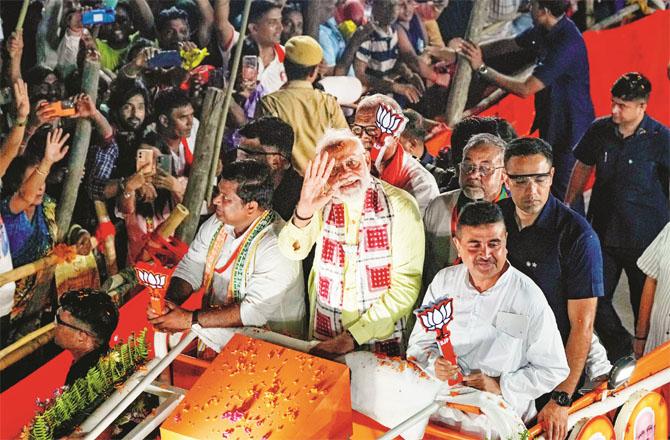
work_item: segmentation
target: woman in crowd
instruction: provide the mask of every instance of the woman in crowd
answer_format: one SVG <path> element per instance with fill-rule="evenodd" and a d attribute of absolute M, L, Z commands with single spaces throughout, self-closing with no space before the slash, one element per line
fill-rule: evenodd
<path fill-rule="evenodd" d="M 46 133 L 46 144 L 43 157 L 36 155 L 28 155 L 18 156 L 10 165 L 3 179 L 2 199 L 0 210 L 8 235 L 13 266 L 17 267 L 30 263 L 47 255 L 53 247 L 57 236 L 57 229 L 55 216 L 56 204 L 45 192 L 47 177 L 53 165 L 65 156 L 69 148 L 65 144 L 69 137 L 60 128 Z M 41 272 L 35 275 L 17 281 L 11 320 L 15 331 L 28 324 L 28 328 L 39 325 L 40 313 L 32 314 L 35 316 L 24 316 L 24 312 L 36 311 L 41 312 L 47 304 L 39 305 L 31 304 L 36 286 L 48 281 L 44 280 L 45 272 Z M 35 137 L 40 137 L 39 132 Z"/>

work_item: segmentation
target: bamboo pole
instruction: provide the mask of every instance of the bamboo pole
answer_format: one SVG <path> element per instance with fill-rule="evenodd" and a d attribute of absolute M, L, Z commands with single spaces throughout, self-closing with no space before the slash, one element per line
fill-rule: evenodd
<path fill-rule="evenodd" d="M 236 46 L 234 55 L 232 68 L 230 74 L 229 83 L 226 89 L 225 99 L 217 128 L 216 137 L 214 148 L 214 159 L 211 164 L 208 181 L 210 183 L 216 179 L 216 169 L 220 155 L 221 145 L 223 138 L 226 123 L 238 70 L 242 52 L 242 46 L 241 42 L 244 41 L 248 24 L 249 13 L 252 0 L 245 0 L 240 31 L 239 42 Z M 208 203 L 211 199 L 212 191 L 212 184 L 208 184 L 205 199 Z"/>
<path fill-rule="evenodd" d="M 171 212 L 167 219 L 157 228 L 156 232 L 161 238 L 166 239 L 173 235 L 179 226 L 189 214 L 189 210 L 184 205 L 178 204 Z M 151 261 L 152 258 L 147 248 L 152 246 L 151 240 L 146 243 L 139 260 L 146 262 Z"/>
<path fill-rule="evenodd" d="M 115 236 L 113 235 L 105 237 L 104 244 L 105 258 L 107 269 L 107 276 L 109 277 L 118 273 L 117 258 L 115 244 Z M 98 224 L 109 223 L 111 222 L 105 202 L 99 200 L 95 200 L 94 203 L 96 213 L 98 220 Z"/>
<path fill-rule="evenodd" d="M 595 24 L 594 9 L 594 0 L 586 0 L 585 3 L 585 24 L 587 29 L 590 29 Z"/>
<path fill-rule="evenodd" d="M 319 25 L 320 27 L 319 18 L 320 12 L 323 7 L 322 0 L 312 0 L 307 3 L 304 18 L 304 29 L 303 34 L 311 37 L 318 41 L 319 39 Z"/>
<path fill-rule="evenodd" d="M 53 266 L 59 263 L 60 257 L 52 253 L 42 258 L 14 269 L 13 269 L 0 275 L 0 286 L 7 284 L 32 275 L 40 271 Z M 96 247 L 98 243 L 96 237 L 91 237 L 91 246 Z M 71 251 L 76 253 L 76 245 L 70 245 Z"/>
<path fill-rule="evenodd" d="M 84 168 L 92 131 L 91 122 L 85 118 L 78 118 L 75 131 L 71 146 L 68 167 L 68 173 L 63 186 L 61 196 L 57 208 L 56 216 L 58 236 L 57 241 L 62 242 L 69 229 L 79 190 L 80 183 L 84 173 Z M 24 311 L 24 316 L 32 316 L 40 314 L 47 298 L 50 294 L 54 268 L 48 267 L 44 278 L 46 281 L 33 287 L 35 291 L 31 300 Z M 85 59 L 82 77 L 82 92 L 88 94 L 91 98 L 92 102 L 96 103 L 100 65 L 98 60 Z"/>
<path fill-rule="evenodd" d="M 178 204 L 172 211 L 167 219 L 160 225 L 156 231 L 158 235 L 165 239 L 169 238 L 174 233 L 177 228 L 188 215 L 189 211 L 184 205 Z"/>
<path fill-rule="evenodd" d="M 53 322 L 32 332 L 10 345 L 0 351 L 0 371 L 4 370 L 35 351 L 52 340 L 55 332 L 55 325 Z"/>
<path fill-rule="evenodd" d="M 92 130 L 91 122 L 85 118 L 78 118 L 72 144 L 68 166 L 68 173 L 64 183 L 61 198 L 57 207 L 58 241 L 62 241 L 70 226 L 82 178 Z M 97 102 L 97 95 L 100 64 L 97 60 L 85 59 L 82 77 L 82 92 L 89 95 L 93 103 Z"/>
<path fill-rule="evenodd" d="M 29 6 L 30 0 L 23 0 L 23 4 L 22 5 L 17 23 L 15 30 L 20 33 L 23 29 L 23 24 L 24 24 L 27 13 L 28 8 Z"/>
<path fill-rule="evenodd" d="M 472 74 L 471 66 L 463 56 L 459 55 L 458 65 L 451 83 L 445 114 L 447 123 L 451 128 L 461 119 L 467 100 Z M 464 39 L 477 43 L 479 38 L 480 33 L 485 23 L 487 11 L 488 0 L 474 0 L 474 4 L 471 12 L 467 31 Z"/>
<path fill-rule="evenodd" d="M 217 127 L 220 122 L 220 116 L 224 99 L 224 91 L 210 86 L 207 90 L 202 109 L 202 121 L 197 132 L 196 143 L 192 165 L 183 201 L 185 206 L 191 214 L 184 221 L 177 230 L 178 238 L 189 244 L 196 234 L 203 202 L 207 192 L 207 187 L 211 185 L 212 180 L 210 178 L 211 164 L 216 161 L 214 157 Z"/>

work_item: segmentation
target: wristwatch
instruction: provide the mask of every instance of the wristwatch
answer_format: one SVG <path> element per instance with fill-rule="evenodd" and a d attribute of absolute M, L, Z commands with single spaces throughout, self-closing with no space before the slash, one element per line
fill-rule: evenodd
<path fill-rule="evenodd" d="M 488 67 L 487 65 L 483 63 L 477 70 L 477 72 L 481 75 L 486 75 L 488 72 Z"/>
<path fill-rule="evenodd" d="M 550 396 L 551 400 L 553 400 L 560 406 L 565 407 L 569 407 L 571 404 L 571 397 L 567 392 L 559 391 L 553 391 Z"/>

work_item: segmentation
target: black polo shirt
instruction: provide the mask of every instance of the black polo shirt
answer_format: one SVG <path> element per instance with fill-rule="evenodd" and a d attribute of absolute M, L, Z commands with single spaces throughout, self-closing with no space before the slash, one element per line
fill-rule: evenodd
<path fill-rule="evenodd" d="M 574 156 L 586 165 L 596 166 L 596 177 L 588 213 L 588 217 L 599 236 L 603 246 L 633 249 L 643 249 L 647 247 L 670 220 L 670 203 L 668 197 L 668 175 L 670 168 L 670 130 L 646 114 L 635 133 L 624 140 L 610 117 L 599 118 L 594 122 L 574 149 Z"/>
<path fill-rule="evenodd" d="M 556 199 L 552 194 L 533 225 L 520 230 L 515 219 L 515 206 L 511 198 L 499 202 L 504 217 L 508 235 L 507 242 L 508 258 L 513 266 L 528 276 L 541 288 L 556 318 L 559 331 L 565 345 L 571 328 L 567 308 L 568 300 L 592 298 L 604 296 L 602 258 L 600 244 L 597 236 L 586 220 L 581 216 Z"/>

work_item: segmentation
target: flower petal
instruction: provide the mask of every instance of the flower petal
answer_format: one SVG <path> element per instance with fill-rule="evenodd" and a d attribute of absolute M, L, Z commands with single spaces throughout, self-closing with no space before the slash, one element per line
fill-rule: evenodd
<path fill-rule="evenodd" d="M 424 327 L 427 329 L 429 329 L 433 327 L 428 320 L 427 316 L 424 314 L 420 315 L 420 317 Z"/>

